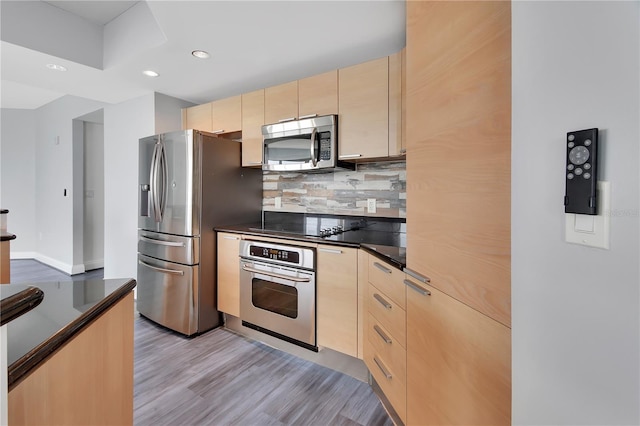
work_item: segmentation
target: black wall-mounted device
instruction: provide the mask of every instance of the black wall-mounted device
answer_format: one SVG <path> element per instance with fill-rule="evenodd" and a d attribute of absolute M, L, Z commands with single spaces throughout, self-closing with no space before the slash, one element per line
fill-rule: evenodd
<path fill-rule="evenodd" d="M 598 128 L 568 132 L 565 140 L 566 158 L 565 176 L 566 180 L 564 203 L 565 207 L 565 213 L 571 213 L 593 215 L 597 215 L 597 195 L 596 191 L 597 179 Z"/>

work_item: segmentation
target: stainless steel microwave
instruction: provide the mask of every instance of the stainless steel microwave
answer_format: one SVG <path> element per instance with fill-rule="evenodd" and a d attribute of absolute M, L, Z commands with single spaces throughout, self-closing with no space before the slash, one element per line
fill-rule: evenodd
<path fill-rule="evenodd" d="M 276 123 L 262 126 L 263 142 L 263 170 L 276 171 L 331 171 L 337 168 L 355 169 L 353 164 L 338 161 L 338 115 L 326 115 Z"/>

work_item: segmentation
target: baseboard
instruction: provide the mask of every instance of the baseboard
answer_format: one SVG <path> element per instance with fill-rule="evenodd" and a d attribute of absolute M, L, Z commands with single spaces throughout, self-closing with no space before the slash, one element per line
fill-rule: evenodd
<path fill-rule="evenodd" d="M 60 261 L 38 253 L 32 258 L 44 264 L 59 270 L 69 275 L 71 275 L 79 273 L 84 272 L 84 265 L 70 265 Z M 77 272 L 79 266 L 82 268 L 82 272 Z"/>
<path fill-rule="evenodd" d="M 10 259 L 35 259 L 38 254 L 35 252 L 13 252 L 13 250 L 10 254 Z"/>
<path fill-rule="evenodd" d="M 98 259 L 100 260 L 86 261 L 84 262 L 84 266 L 85 272 L 88 271 L 96 269 L 104 268 L 104 260 L 102 259 Z"/>

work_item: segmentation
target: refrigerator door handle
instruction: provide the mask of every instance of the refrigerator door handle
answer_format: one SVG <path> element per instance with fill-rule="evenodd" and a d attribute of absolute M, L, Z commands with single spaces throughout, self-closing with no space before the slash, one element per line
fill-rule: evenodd
<path fill-rule="evenodd" d="M 160 150 L 159 160 L 162 176 L 162 182 L 161 191 L 159 195 L 160 200 L 159 203 L 159 212 L 160 222 L 162 221 L 165 210 L 167 198 L 168 180 L 168 176 L 165 146 L 161 142 L 159 152 Z"/>
<path fill-rule="evenodd" d="M 176 242 L 164 241 L 151 238 L 144 236 L 140 236 L 140 240 L 146 241 L 154 244 L 166 246 L 177 247 L 185 247 L 185 243 L 181 242 Z"/>
<path fill-rule="evenodd" d="M 154 270 L 165 273 L 176 275 L 184 275 L 184 271 L 178 270 L 169 269 L 161 268 L 154 266 L 140 260 L 137 262 L 142 265 Z"/>
<path fill-rule="evenodd" d="M 154 144 L 154 148 L 151 160 L 150 175 L 150 188 L 151 202 L 154 214 L 154 220 L 159 223 L 158 211 L 159 205 L 158 207 L 157 188 L 157 168 L 159 143 Z"/>

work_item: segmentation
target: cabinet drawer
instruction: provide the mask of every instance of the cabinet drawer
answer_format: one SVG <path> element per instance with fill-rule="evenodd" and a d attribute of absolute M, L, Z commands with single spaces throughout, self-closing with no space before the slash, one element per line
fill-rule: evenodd
<path fill-rule="evenodd" d="M 392 368 L 383 355 L 379 353 L 369 340 L 364 342 L 364 360 L 371 374 L 380 387 L 382 391 L 393 407 L 403 422 L 406 424 L 406 378 Z"/>
<path fill-rule="evenodd" d="M 366 332 L 369 342 L 384 362 L 392 370 L 397 373 L 402 380 L 406 380 L 406 350 L 399 344 L 394 335 L 370 314 L 367 317 Z"/>
<path fill-rule="evenodd" d="M 373 256 L 370 256 L 368 270 L 369 282 L 385 293 L 389 297 L 398 305 L 404 309 L 406 302 L 406 286 L 403 282 L 405 276 L 404 272 Z"/>
<path fill-rule="evenodd" d="M 402 347 L 406 349 L 406 317 L 405 310 L 402 308 L 384 293 L 370 283 L 369 282 L 367 300 L 367 305 L 369 313 L 392 334 Z"/>

